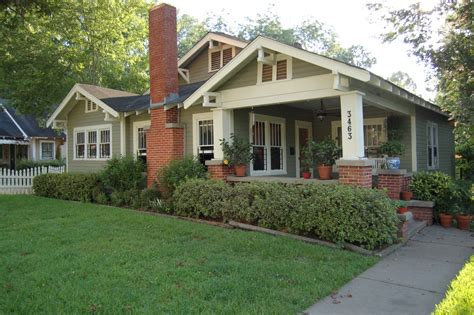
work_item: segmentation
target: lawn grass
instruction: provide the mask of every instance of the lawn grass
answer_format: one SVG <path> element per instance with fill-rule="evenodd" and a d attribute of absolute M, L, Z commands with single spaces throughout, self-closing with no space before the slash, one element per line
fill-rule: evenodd
<path fill-rule="evenodd" d="M 110 314 L 121 313 L 227 313 L 255 313 L 290 314 L 302 311 L 317 300 L 329 294 L 375 263 L 377 258 L 366 257 L 350 252 L 313 245 L 286 238 L 222 228 L 170 218 L 155 216 L 124 209 L 29 196 L 0 196 L 0 313 L 84 313 L 93 312 Z"/>

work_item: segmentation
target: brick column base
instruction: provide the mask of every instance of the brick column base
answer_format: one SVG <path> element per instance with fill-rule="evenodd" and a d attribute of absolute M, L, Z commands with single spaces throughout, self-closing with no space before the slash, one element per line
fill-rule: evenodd
<path fill-rule="evenodd" d="M 388 195 L 391 199 L 400 200 L 400 192 L 406 190 L 412 174 L 407 174 L 407 171 L 404 169 L 398 169 L 394 170 L 377 170 L 378 176 L 378 189 L 386 189 Z"/>
<path fill-rule="evenodd" d="M 412 201 L 408 201 L 408 211 L 412 212 L 413 216 L 415 220 L 424 221 L 429 225 L 433 225 L 434 215 L 434 202 L 429 201 L 425 201 L 413 200 Z"/>
<path fill-rule="evenodd" d="M 368 160 L 344 160 L 342 159 L 337 161 L 338 168 L 339 172 L 339 183 L 347 185 L 350 185 L 367 188 L 372 188 L 372 167 Z"/>
<path fill-rule="evenodd" d="M 223 164 L 223 162 L 219 160 L 209 160 L 211 161 L 206 161 L 206 165 L 211 178 L 213 179 L 226 180 L 228 176 L 233 175 L 234 171 L 234 169 L 233 168 Z"/>
<path fill-rule="evenodd" d="M 405 240 L 407 240 L 409 236 L 408 235 L 408 221 L 401 221 L 398 223 L 398 227 L 397 236 Z"/>

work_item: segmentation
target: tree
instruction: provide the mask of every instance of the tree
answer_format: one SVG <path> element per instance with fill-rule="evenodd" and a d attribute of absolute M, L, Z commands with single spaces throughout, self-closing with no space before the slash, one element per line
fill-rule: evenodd
<path fill-rule="evenodd" d="M 417 88 L 416 84 L 413 80 L 406 72 L 399 71 L 392 73 L 390 77 L 386 79 L 408 91 L 415 93 Z"/>
<path fill-rule="evenodd" d="M 0 54 L 2 58 L 0 65 L 0 95 L 10 100 L 12 105 L 23 112 L 43 116 L 58 104 L 75 82 L 95 84 L 135 92 L 143 92 L 148 87 L 147 36 L 147 20 L 149 4 L 145 0 L 119 1 L 108 0 L 94 1 L 54 0 L 56 1 L 8 1 L 0 6 Z"/>
<path fill-rule="evenodd" d="M 472 38 L 473 5 L 472 1 L 466 0 L 455 1 L 447 0 L 441 0 L 432 10 L 423 10 L 419 4 L 414 4 L 405 9 L 394 9 L 378 3 L 369 5 L 369 9 L 380 15 L 380 19 L 386 22 L 386 29 L 382 36 L 383 42 L 390 42 L 398 38 L 402 39 L 404 43 L 409 45 L 411 53 L 433 70 L 433 74 L 437 81 L 437 92 L 436 101 L 442 109 L 448 112 L 456 122 L 455 133 L 456 144 L 458 149 L 462 147 L 462 152 L 470 152 L 474 150 L 465 148 L 474 146 L 474 98 L 473 94 L 474 78 L 473 42 Z M 443 26 L 438 29 L 432 23 L 433 19 L 445 21 Z"/>

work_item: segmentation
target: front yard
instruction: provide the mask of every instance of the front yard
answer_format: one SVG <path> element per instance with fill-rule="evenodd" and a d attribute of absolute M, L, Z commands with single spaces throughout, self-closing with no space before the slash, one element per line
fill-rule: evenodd
<path fill-rule="evenodd" d="M 377 258 L 361 256 L 350 252 L 311 245 L 285 238 L 227 229 L 169 218 L 160 217 L 118 208 L 28 196 L 0 196 L 0 313 L 211 313 L 296 313 L 302 311 L 317 300 L 329 294 L 375 263 Z"/>

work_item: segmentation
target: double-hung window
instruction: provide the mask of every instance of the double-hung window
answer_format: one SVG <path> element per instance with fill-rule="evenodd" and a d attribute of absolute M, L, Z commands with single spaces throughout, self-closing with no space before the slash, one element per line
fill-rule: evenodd
<path fill-rule="evenodd" d="M 252 144 L 252 151 L 254 155 L 254 159 L 251 166 L 251 175 L 281 175 L 286 174 L 286 153 L 285 122 L 284 118 L 275 117 L 255 114 L 250 114 L 250 140 Z"/>
<path fill-rule="evenodd" d="M 136 158 L 141 160 L 146 163 L 147 151 L 147 132 L 151 123 L 148 119 L 147 121 L 138 121 L 133 123 L 133 148 Z"/>
<path fill-rule="evenodd" d="M 54 159 L 55 143 L 54 141 L 40 141 L 40 160 L 52 160 Z"/>
<path fill-rule="evenodd" d="M 91 160 L 109 159 L 111 156 L 111 125 L 103 125 L 99 126 L 93 126 L 81 128 L 74 128 L 74 159 Z"/>
<path fill-rule="evenodd" d="M 427 125 L 427 165 L 428 169 L 438 169 L 439 165 L 439 159 L 438 136 L 438 125 L 432 122 L 428 122 Z"/>
<path fill-rule="evenodd" d="M 193 114 L 193 128 L 195 135 L 193 142 L 195 148 L 194 153 L 199 159 L 204 164 L 206 160 L 210 160 L 214 158 L 214 137 L 213 120 L 212 113 L 203 113 L 199 114 Z"/>

